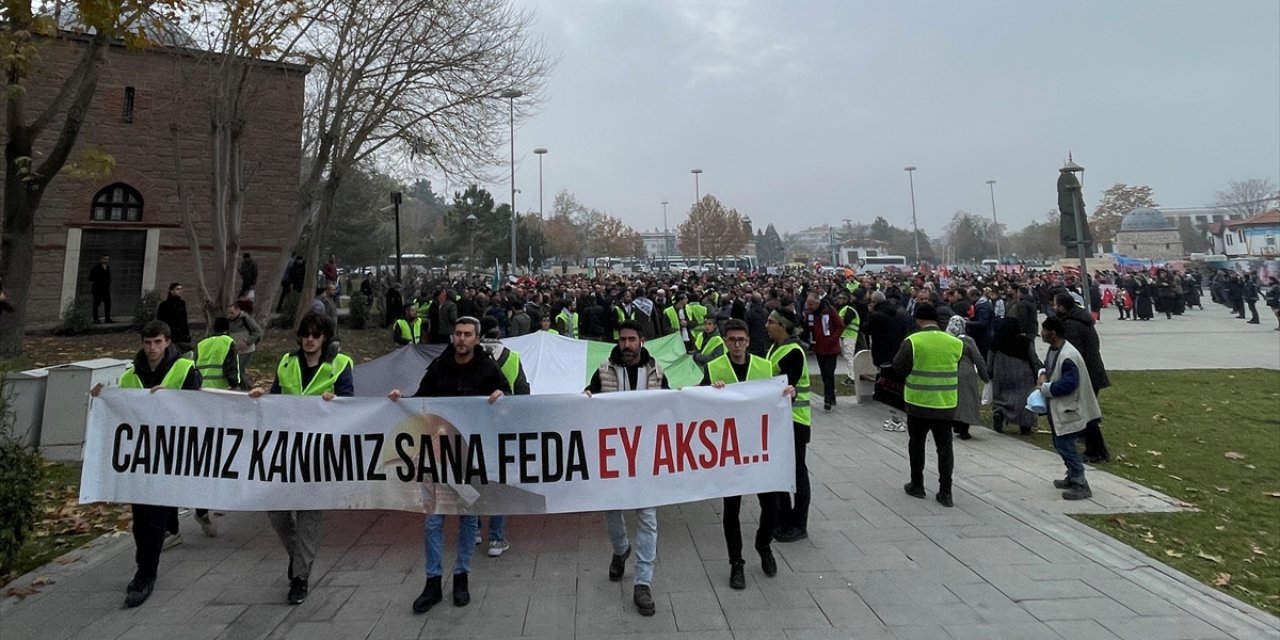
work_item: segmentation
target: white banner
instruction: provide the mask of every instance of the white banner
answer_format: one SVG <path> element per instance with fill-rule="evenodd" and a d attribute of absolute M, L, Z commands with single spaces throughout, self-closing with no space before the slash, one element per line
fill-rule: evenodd
<path fill-rule="evenodd" d="M 516 514 L 590 511 L 658 506 L 724 496 L 794 490 L 794 439 L 784 377 L 771 380 L 736 384 L 719 390 L 705 387 L 606 394 L 505 397 L 490 406 L 485 398 L 338 398 L 328 403 L 317 397 L 265 396 L 256 400 L 236 393 L 106 388 L 90 405 L 80 502 L 112 501 L 236 510 L 385 509 L 455 514 Z"/>

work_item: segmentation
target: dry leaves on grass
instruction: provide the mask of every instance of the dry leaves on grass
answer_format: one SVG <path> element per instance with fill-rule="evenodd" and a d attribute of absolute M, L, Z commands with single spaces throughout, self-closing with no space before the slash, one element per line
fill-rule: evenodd
<path fill-rule="evenodd" d="M 1197 557 L 1202 559 L 1217 563 L 1221 563 L 1223 559 L 1219 556 L 1214 556 L 1201 551 L 1196 553 Z"/>
<path fill-rule="evenodd" d="M 1231 581 L 1231 574 L 1219 572 L 1217 573 L 1213 582 L 1214 585 L 1220 587 L 1226 587 L 1230 585 Z"/>
<path fill-rule="evenodd" d="M 1185 556 L 1185 554 L 1171 549 L 1165 549 L 1165 555 L 1169 557 L 1177 558 L 1181 558 Z"/>
<path fill-rule="evenodd" d="M 1233 451 L 1229 451 L 1224 454 L 1224 457 L 1231 460 L 1241 460 L 1246 458 L 1247 456 L 1243 454 Z"/>

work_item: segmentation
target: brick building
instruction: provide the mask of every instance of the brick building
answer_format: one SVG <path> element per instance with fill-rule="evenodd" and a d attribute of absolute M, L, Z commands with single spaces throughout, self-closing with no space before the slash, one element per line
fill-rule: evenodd
<path fill-rule="evenodd" d="M 56 323 L 62 310 L 77 297 L 89 295 L 88 272 L 102 255 L 111 255 L 113 316 L 128 318 L 143 291 L 164 290 L 172 280 L 187 284 L 188 310 L 194 317 L 202 312 L 196 297 L 193 249 L 183 224 L 178 190 L 180 182 L 189 200 L 208 278 L 216 278 L 209 215 L 211 186 L 209 81 L 219 56 L 187 48 L 159 46 L 137 51 L 111 46 L 89 112 L 71 156 L 74 161 L 83 150 L 99 146 L 115 160 L 111 175 L 81 179 L 66 169 L 52 181 L 35 217 L 33 281 L 29 292 L 7 292 L 26 307 L 29 327 Z M 284 245 L 292 238 L 289 223 L 297 212 L 301 162 L 301 135 L 306 67 L 252 60 L 248 68 L 249 119 L 244 123 L 244 179 L 246 183 L 240 250 L 253 254 L 259 265 L 259 291 L 278 282 Z M 86 41 L 70 35 L 40 44 L 41 68 L 28 83 L 28 118 L 49 102 L 82 53 Z M 49 148 L 49 138 L 37 142 L 36 149 Z M 5 136 L 0 112 L 0 143 Z"/>

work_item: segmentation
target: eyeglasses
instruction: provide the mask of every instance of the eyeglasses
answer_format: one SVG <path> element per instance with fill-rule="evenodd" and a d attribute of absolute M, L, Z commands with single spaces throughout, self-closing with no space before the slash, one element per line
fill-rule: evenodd
<path fill-rule="evenodd" d="M 742 343 L 748 341 L 748 337 L 730 337 L 725 339 L 725 341 L 731 343 Z"/>

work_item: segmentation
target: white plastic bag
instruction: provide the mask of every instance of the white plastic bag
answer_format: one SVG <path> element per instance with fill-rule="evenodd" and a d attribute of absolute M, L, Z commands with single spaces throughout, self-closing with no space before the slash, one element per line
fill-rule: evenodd
<path fill-rule="evenodd" d="M 989 383 L 984 386 L 981 396 L 981 406 L 990 406 L 992 403 L 992 394 L 993 396 L 992 384 Z"/>

